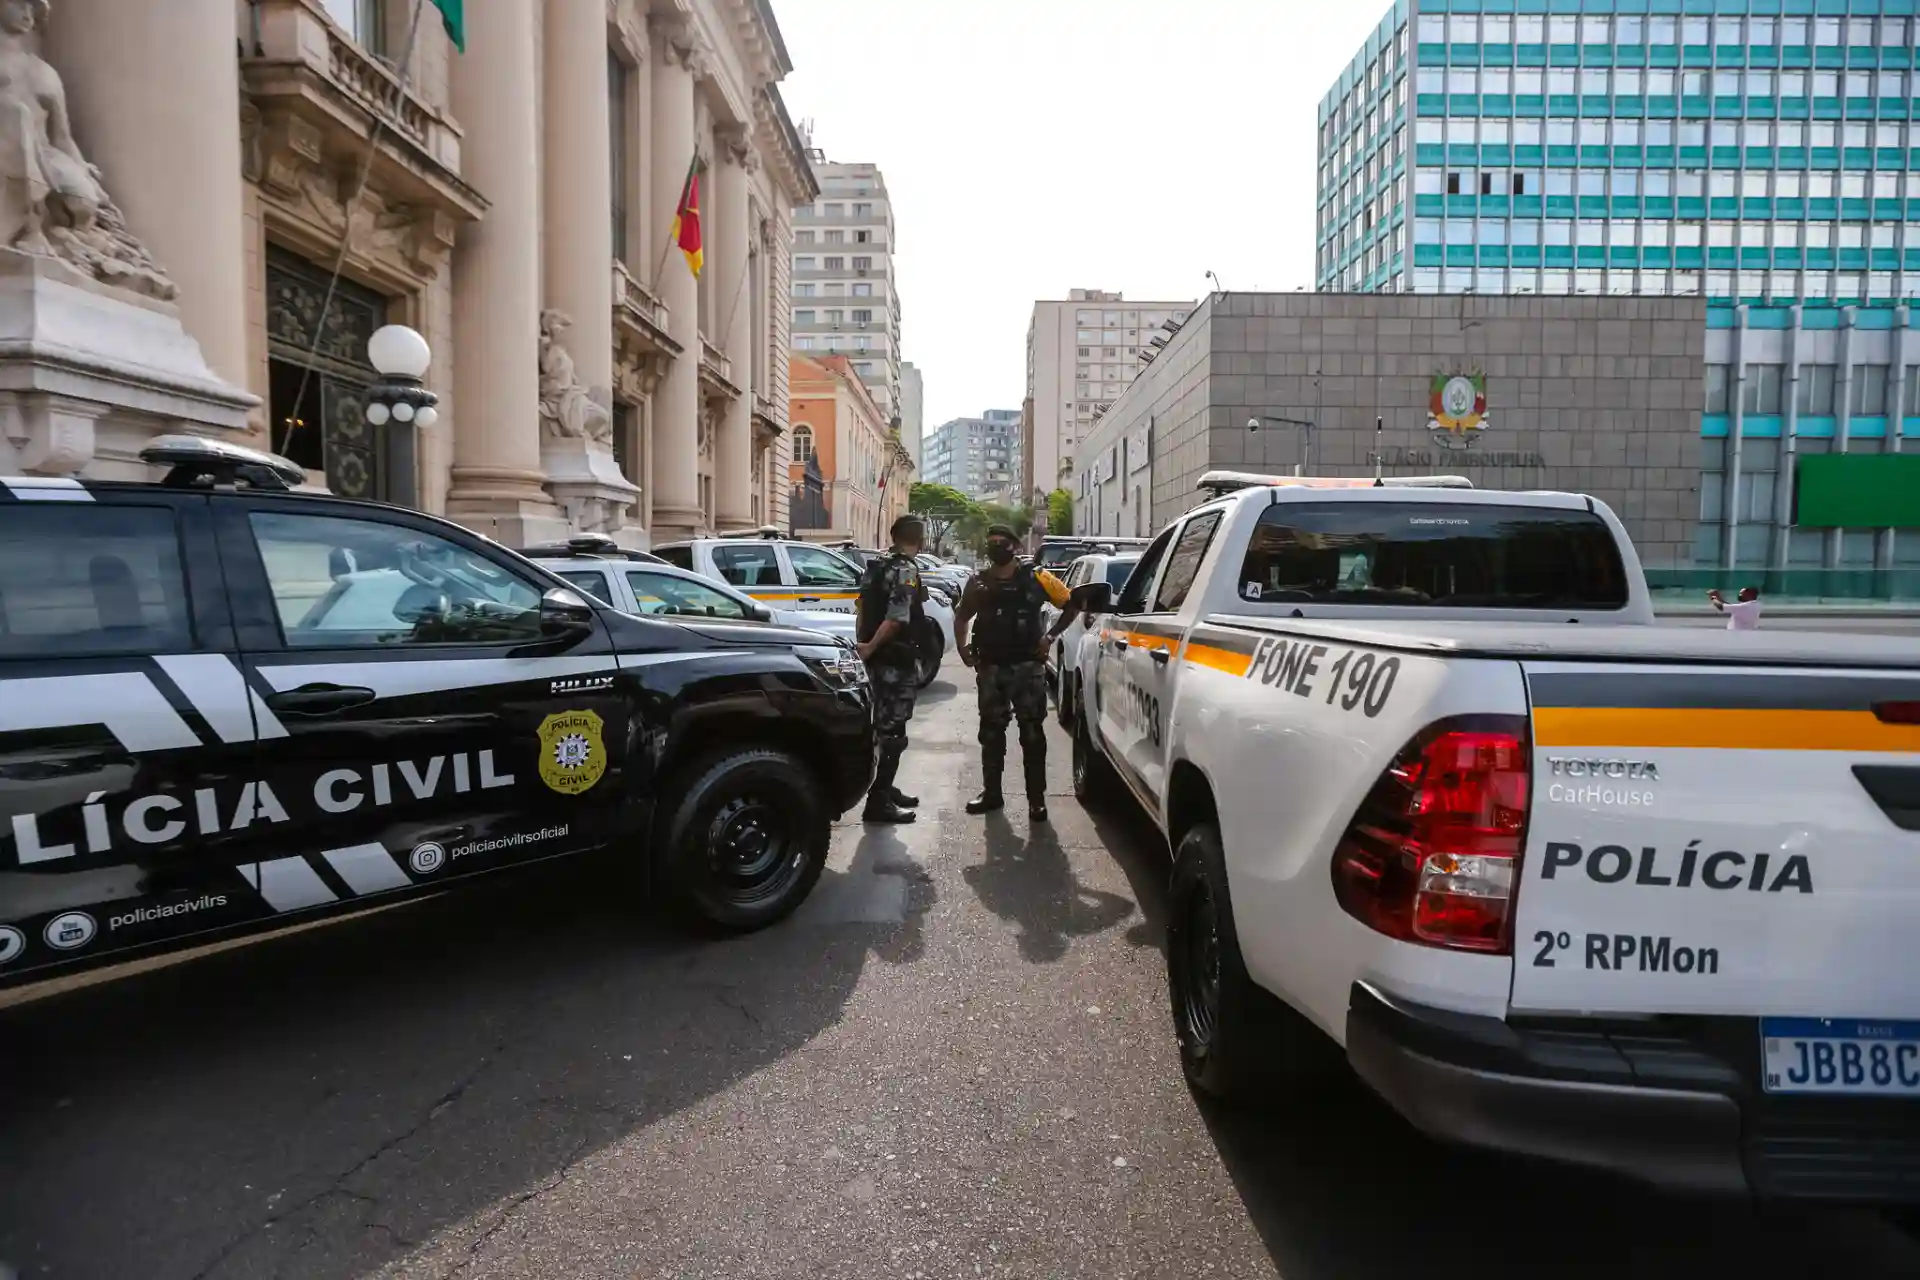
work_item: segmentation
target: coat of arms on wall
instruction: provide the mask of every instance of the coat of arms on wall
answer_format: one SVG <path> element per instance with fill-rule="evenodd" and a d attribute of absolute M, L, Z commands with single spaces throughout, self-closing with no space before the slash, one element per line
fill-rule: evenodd
<path fill-rule="evenodd" d="M 1463 450 L 1471 447 L 1487 427 L 1487 399 L 1485 374 L 1480 372 L 1465 373 L 1437 373 L 1431 382 L 1429 433 L 1436 444 L 1451 450 Z"/>

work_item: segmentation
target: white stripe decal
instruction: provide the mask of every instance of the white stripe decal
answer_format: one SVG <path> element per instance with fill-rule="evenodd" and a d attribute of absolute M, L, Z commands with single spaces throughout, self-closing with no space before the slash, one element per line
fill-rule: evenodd
<path fill-rule="evenodd" d="M 220 654 L 159 655 L 155 660 L 225 744 L 251 743 L 255 736 L 255 725 L 250 710 L 250 692 L 239 670 L 228 656 Z"/>
<path fill-rule="evenodd" d="M 366 895 L 410 887 L 412 882 L 400 868 L 394 858 L 382 844 L 372 843 L 328 850 L 321 855 L 356 895 Z"/>
<path fill-rule="evenodd" d="M 646 654 L 621 654 L 618 658 L 618 666 L 623 670 L 686 661 L 691 661 L 725 655 L 733 650 L 716 649 L 685 652 Z"/>
<path fill-rule="evenodd" d="M 0 732 L 70 727 L 103 724 L 130 753 L 201 746 L 201 742 L 147 674 L 139 672 L 113 672 L 0 681 Z"/>
<path fill-rule="evenodd" d="M 379 698 L 394 698 L 429 693 L 579 676 L 614 671 L 614 655 L 574 658 L 442 659 L 406 660 L 374 659 L 306 665 L 259 665 L 256 670 L 277 691 L 288 691 L 313 682 L 372 688 Z"/>
<path fill-rule="evenodd" d="M 93 502 L 93 495 L 84 488 L 79 481 L 68 478 L 48 477 L 15 477 L 0 481 L 16 498 L 22 501 L 46 501 Z"/>
<path fill-rule="evenodd" d="M 275 912 L 287 912 L 338 901 L 337 895 L 332 892 L 302 857 L 290 857 L 263 863 L 239 865 L 238 870 L 260 893 Z"/>
<path fill-rule="evenodd" d="M 272 739 L 282 739 L 289 736 L 287 731 L 274 713 L 265 703 L 258 693 L 249 688 L 249 694 L 258 737 L 263 740 Z"/>

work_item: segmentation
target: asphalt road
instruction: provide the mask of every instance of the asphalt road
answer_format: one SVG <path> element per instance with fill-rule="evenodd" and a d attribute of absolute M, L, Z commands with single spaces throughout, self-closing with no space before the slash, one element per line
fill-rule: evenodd
<path fill-rule="evenodd" d="M 1437 1148 L 1353 1086 L 1247 1117 L 1203 1109 L 1182 1085 L 1169 1031 L 1160 942 L 1164 859 L 1129 813 L 1084 814 L 1066 788 L 1065 741 L 1053 737 L 1052 828 L 1030 829 L 1021 803 L 986 821 L 959 812 L 977 781 L 972 693 L 954 666 L 922 702 L 904 781 L 928 817 L 911 829 L 840 827 L 831 871 L 796 921 L 746 941 L 706 942 L 661 931 L 602 867 L 556 869 L 0 1010 L 0 1257 L 28 1276 L 162 1280 L 385 1277 L 647 1278 L 1244 1277 L 1349 1280 L 1410 1276 L 1850 1277 L 1920 1276 L 1920 1245 L 1872 1213 L 1775 1212 L 1667 1198 L 1598 1179 Z"/>

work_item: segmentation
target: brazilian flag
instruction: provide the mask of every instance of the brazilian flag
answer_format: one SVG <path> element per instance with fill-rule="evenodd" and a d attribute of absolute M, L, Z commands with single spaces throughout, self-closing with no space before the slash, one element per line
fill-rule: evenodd
<path fill-rule="evenodd" d="M 446 33 L 458 51 L 464 53 L 465 45 L 464 0 L 431 0 L 435 8 L 440 12 Z"/>

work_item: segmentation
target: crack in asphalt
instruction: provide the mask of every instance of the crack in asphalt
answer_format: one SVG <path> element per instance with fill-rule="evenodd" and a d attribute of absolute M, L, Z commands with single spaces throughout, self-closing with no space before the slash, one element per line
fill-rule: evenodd
<path fill-rule="evenodd" d="M 481 1250 L 513 1221 L 522 1209 L 557 1189 L 567 1181 L 576 1164 L 594 1140 L 592 1134 L 581 1137 L 574 1145 L 557 1171 L 542 1184 L 512 1197 L 489 1226 L 467 1246 L 467 1256 L 442 1275 L 441 1280 L 452 1280 L 480 1261 Z"/>
<path fill-rule="evenodd" d="M 377 1199 L 350 1190 L 343 1184 L 416 1136 L 464 1095 L 480 1077 L 507 1049 L 507 1041 L 499 1042 L 463 1077 L 429 1106 L 420 1118 L 401 1132 L 381 1142 L 369 1153 L 332 1179 L 325 1187 L 302 1200 L 270 1214 L 229 1241 L 190 1280 L 209 1280 L 220 1267 L 243 1247 L 266 1231 L 311 1209 L 331 1195 L 341 1195 L 377 1204 Z M 318 1228 L 309 1224 L 306 1238 L 289 1256 L 296 1255 L 311 1245 L 318 1236 Z M 275 1275 L 280 1273 L 283 1263 L 276 1266 Z"/>

